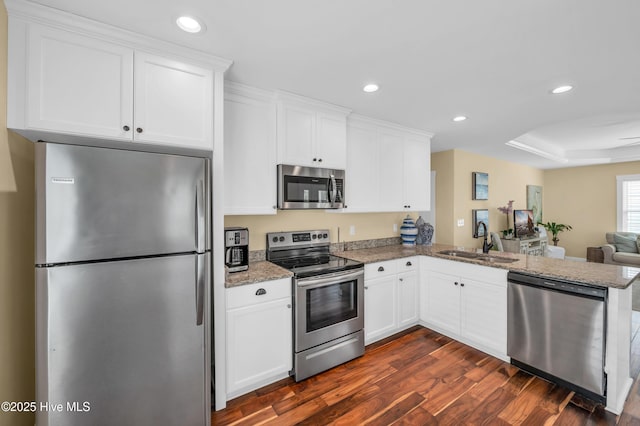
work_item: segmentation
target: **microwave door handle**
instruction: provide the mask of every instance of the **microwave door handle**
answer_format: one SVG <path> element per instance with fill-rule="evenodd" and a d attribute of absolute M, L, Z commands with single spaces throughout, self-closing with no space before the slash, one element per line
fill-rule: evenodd
<path fill-rule="evenodd" d="M 329 200 L 332 204 L 336 202 L 336 198 L 337 188 L 335 177 L 334 175 L 330 175 L 329 182 Z"/>

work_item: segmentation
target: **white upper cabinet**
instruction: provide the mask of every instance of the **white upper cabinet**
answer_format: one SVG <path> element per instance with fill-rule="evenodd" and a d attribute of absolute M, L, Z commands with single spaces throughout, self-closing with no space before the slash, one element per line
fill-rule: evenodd
<path fill-rule="evenodd" d="M 227 215 L 237 215 L 275 214 L 277 201 L 276 150 L 276 104 L 272 93 L 227 81 L 225 85 L 224 168 L 224 210 Z"/>
<path fill-rule="evenodd" d="M 431 174 L 430 165 L 430 140 L 427 140 L 423 137 L 417 137 L 410 135 L 404 138 L 403 163 L 403 203 L 404 209 L 425 211 L 430 209 Z"/>
<path fill-rule="evenodd" d="M 213 74 L 212 70 L 175 60 L 140 52 L 135 52 L 134 82 L 135 94 L 134 100 L 135 108 L 133 119 L 133 140 L 141 142 L 175 144 L 210 150 L 213 136 Z"/>
<path fill-rule="evenodd" d="M 191 62 L 189 50 L 141 36 L 136 36 L 108 26 L 36 5 L 9 1 L 8 96 L 7 126 L 33 140 L 40 139 L 59 141 L 105 140 L 146 143 L 212 150 L 213 146 L 214 96 L 214 80 L 218 71 L 224 72 L 230 63 L 197 53 Z"/>
<path fill-rule="evenodd" d="M 132 49 L 56 29 L 30 23 L 28 27 L 26 58 L 27 84 L 26 114 L 23 127 L 30 129 L 49 130 L 62 133 L 69 132 L 108 138 L 130 138 L 132 133 L 122 129 L 126 125 L 133 126 L 133 67 L 134 53 Z M 12 43 L 18 41 L 11 36 Z M 15 124 L 10 122 L 9 127 Z"/>
<path fill-rule="evenodd" d="M 351 115 L 348 120 L 347 171 L 346 181 L 347 207 L 346 212 L 422 211 L 430 209 L 430 134 L 357 115 Z"/>
<path fill-rule="evenodd" d="M 277 141 L 278 163 L 292 165 L 338 169 L 346 169 L 346 118 L 350 111 L 347 109 L 318 101 L 287 93 L 278 92 L 277 121 Z"/>

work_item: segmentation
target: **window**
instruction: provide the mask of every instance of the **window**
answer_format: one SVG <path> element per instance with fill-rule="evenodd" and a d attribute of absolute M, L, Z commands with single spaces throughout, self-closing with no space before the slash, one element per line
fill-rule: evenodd
<path fill-rule="evenodd" d="M 617 226 L 619 232 L 635 232 L 640 233 L 640 175 L 623 175 L 617 177 L 617 205 L 618 222 Z"/>

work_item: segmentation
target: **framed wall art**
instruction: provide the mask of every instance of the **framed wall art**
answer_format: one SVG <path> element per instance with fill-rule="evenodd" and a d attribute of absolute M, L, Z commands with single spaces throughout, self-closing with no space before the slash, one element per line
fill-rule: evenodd
<path fill-rule="evenodd" d="M 487 231 L 489 227 L 489 214 L 488 209 L 473 209 L 472 212 L 473 234 L 474 238 L 484 237 L 485 233 L 485 229 L 481 226 L 479 227 L 476 225 L 480 222 L 484 222 Z"/>
<path fill-rule="evenodd" d="M 527 195 L 527 209 L 533 211 L 533 216 L 534 226 L 538 226 L 536 224 L 542 222 L 542 186 L 532 185 L 527 185 L 526 189 Z"/>
<path fill-rule="evenodd" d="M 472 172 L 472 200 L 488 200 L 488 173 L 478 172 Z"/>

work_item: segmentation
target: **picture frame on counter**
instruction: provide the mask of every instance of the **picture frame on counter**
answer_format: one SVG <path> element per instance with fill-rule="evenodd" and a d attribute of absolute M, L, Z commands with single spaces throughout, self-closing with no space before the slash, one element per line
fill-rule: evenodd
<path fill-rule="evenodd" d="M 488 189 L 489 191 L 488 173 L 480 172 L 472 172 L 472 200 L 488 200 Z"/>

